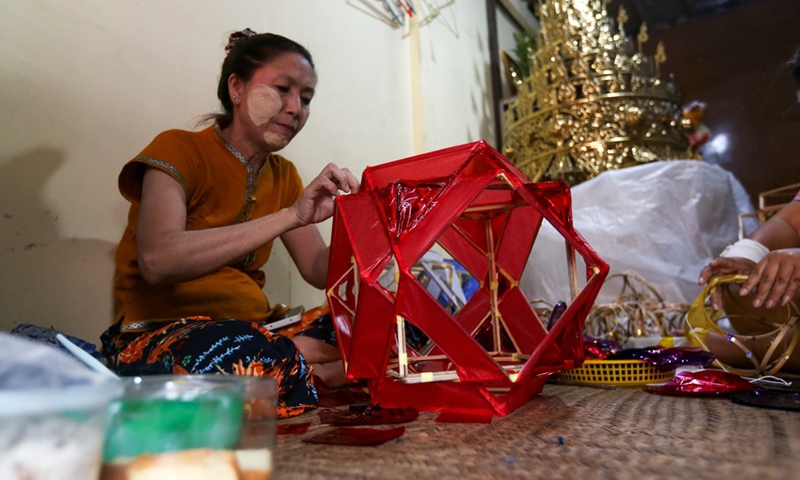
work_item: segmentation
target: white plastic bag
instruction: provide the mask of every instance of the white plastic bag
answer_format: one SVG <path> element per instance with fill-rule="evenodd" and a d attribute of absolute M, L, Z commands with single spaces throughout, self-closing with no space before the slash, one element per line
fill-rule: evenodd
<path fill-rule="evenodd" d="M 754 211 L 748 195 L 737 179 L 729 172 L 717 166 L 693 159 L 656 162 L 618 170 L 611 170 L 572 188 L 574 227 L 610 267 L 609 275 L 633 271 L 653 286 L 666 302 L 689 303 L 702 291 L 697 281 L 701 269 L 727 246 L 738 239 L 738 215 Z M 521 287 L 529 299 L 542 299 L 552 304 L 570 299 L 564 240 L 549 224 L 543 224 L 521 280 Z M 596 300 L 597 304 L 611 303 L 620 291 L 620 285 L 606 283 Z"/>

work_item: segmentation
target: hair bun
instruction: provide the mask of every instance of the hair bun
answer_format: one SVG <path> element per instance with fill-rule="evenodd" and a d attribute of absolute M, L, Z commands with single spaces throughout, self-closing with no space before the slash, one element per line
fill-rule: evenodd
<path fill-rule="evenodd" d="M 226 54 L 230 54 L 231 49 L 241 40 L 244 38 L 248 38 L 256 35 L 256 32 L 249 28 L 239 31 L 233 33 L 229 35 L 228 43 L 225 48 Z"/>

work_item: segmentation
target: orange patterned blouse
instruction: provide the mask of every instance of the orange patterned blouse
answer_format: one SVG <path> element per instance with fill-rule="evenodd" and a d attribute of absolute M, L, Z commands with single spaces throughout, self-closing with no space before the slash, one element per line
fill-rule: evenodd
<path fill-rule="evenodd" d="M 221 136 L 218 125 L 197 132 L 170 130 L 159 134 L 142 152 L 123 167 L 118 180 L 121 193 L 131 204 L 128 216 L 128 224 L 116 252 L 116 272 L 114 284 L 115 306 L 115 321 L 122 321 L 122 331 L 143 331 L 168 321 L 191 316 L 204 316 L 263 321 L 271 305 L 262 290 L 266 277 L 260 268 L 266 263 L 272 248 L 271 243 L 243 257 L 239 261 L 205 277 L 177 284 L 154 286 L 144 282 L 138 267 L 136 235 L 143 176 L 146 168 L 156 168 L 172 176 L 185 189 L 187 201 L 187 230 L 199 230 L 229 225 L 268 215 L 293 204 L 301 195 L 303 187 L 295 166 L 282 156 L 270 153 L 255 182 L 249 183 L 249 166 L 243 156 Z"/>

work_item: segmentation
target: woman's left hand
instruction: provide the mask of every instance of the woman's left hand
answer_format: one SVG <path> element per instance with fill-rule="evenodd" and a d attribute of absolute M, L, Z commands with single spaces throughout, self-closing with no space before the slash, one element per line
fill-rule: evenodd
<path fill-rule="evenodd" d="M 745 295 L 756 292 L 753 304 L 756 308 L 763 306 L 770 308 L 779 305 L 784 305 L 794 298 L 800 287 L 800 248 L 791 248 L 772 251 L 758 263 L 740 289 L 740 294 Z"/>

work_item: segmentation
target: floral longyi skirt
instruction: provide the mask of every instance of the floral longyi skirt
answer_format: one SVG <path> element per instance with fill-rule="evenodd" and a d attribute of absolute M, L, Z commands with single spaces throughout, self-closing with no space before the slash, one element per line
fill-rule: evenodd
<path fill-rule="evenodd" d="M 242 320 L 205 317 L 187 317 L 146 332 L 121 332 L 119 323 L 112 325 L 101 337 L 103 354 L 112 369 L 122 376 L 169 374 L 230 374 L 274 377 L 276 381 L 277 413 L 279 418 L 295 416 L 317 407 L 318 399 L 311 368 L 289 337 L 296 335 L 305 335 L 335 344 L 335 337 L 329 314 L 319 315 L 319 308 L 305 314 L 302 322 L 287 332 L 275 333 L 253 322 Z"/>

